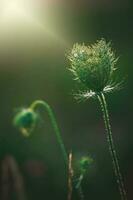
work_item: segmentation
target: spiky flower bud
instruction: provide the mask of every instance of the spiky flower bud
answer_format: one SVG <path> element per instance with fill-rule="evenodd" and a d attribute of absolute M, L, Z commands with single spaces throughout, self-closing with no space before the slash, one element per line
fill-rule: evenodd
<path fill-rule="evenodd" d="M 23 134 L 26 136 L 29 136 L 31 132 L 34 128 L 37 120 L 37 116 L 36 112 L 33 112 L 35 111 L 29 108 L 25 109 L 23 109 L 19 112 L 18 112 L 14 118 L 13 122 L 14 124 L 22 133 Z"/>
<path fill-rule="evenodd" d="M 106 42 L 104 39 L 100 39 L 102 40 L 97 41 L 94 45 L 88 46 L 76 44 L 74 45 L 72 50 L 68 56 L 69 59 L 71 63 L 71 65 L 70 69 L 74 75 L 76 80 L 79 80 L 85 87 L 87 91 L 86 96 L 84 97 L 91 96 L 100 92 L 107 92 L 111 90 L 115 87 L 114 81 L 114 77 L 115 65 L 117 61 L 117 58 L 116 58 L 114 53 L 111 48 L 111 44 Z"/>
<path fill-rule="evenodd" d="M 85 157 L 82 157 L 79 164 L 80 164 L 80 169 L 82 172 L 86 172 L 89 166 L 92 164 L 93 160 L 92 158 L 88 156 L 83 156 Z"/>

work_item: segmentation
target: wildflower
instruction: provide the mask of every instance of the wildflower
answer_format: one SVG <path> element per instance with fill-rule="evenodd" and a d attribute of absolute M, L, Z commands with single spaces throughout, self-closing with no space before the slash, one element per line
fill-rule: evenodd
<path fill-rule="evenodd" d="M 114 52 L 112 51 L 110 43 L 105 43 L 107 42 L 103 39 L 97 41 L 94 45 L 88 46 L 76 44 L 75 44 L 71 52 L 68 57 L 71 63 L 71 65 L 70 69 L 74 75 L 76 80 L 77 80 L 84 85 L 86 91 L 81 91 L 81 93 L 76 97 L 81 98 L 87 99 L 90 97 L 96 96 L 99 101 L 101 109 L 103 115 L 104 125 L 105 123 L 106 139 L 108 144 L 109 150 L 111 156 L 114 172 L 118 186 L 119 192 L 120 192 L 121 200 L 127 200 L 127 197 L 122 175 L 120 169 L 119 162 L 117 157 L 117 153 L 115 149 L 109 115 L 108 108 L 106 100 L 104 93 L 114 91 L 115 89 L 119 89 L 121 83 L 117 83 L 114 78 L 114 73 L 116 69 L 115 65 L 118 59 L 115 56 Z M 86 172 L 86 168 L 87 168 L 89 164 L 89 160 L 87 158 L 83 158 L 80 163 L 81 163 L 81 169 L 82 173 L 80 177 L 78 182 L 77 187 L 79 187 L 83 178 L 83 174 Z"/>
<path fill-rule="evenodd" d="M 119 84 L 115 82 L 114 77 L 114 75 L 116 68 L 115 66 L 118 59 L 116 57 L 113 51 L 112 52 L 110 41 L 108 44 L 104 39 L 100 39 L 102 40 L 97 41 L 94 45 L 88 46 L 77 44 L 73 46 L 72 50 L 68 56 L 68 58 L 70 61 L 71 65 L 69 69 L 70 69 L 73 74 L 75 78 L 75 80 L 77 80 L 84 85 L 85 89 L 85 91 L 81 91 L 79 95 L 85 98 L 88 98 L 97 94 L 101 92 L 106 93 L 118 88 Z"/>

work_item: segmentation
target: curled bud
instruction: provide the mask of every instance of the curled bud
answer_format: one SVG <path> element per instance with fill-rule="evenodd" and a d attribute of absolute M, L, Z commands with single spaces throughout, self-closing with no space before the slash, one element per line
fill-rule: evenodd
<path fill-rule="evenodd" d="M 116 58 L 114 53 L 111 48 L 111 44 L 106 42 L 104 39 L 100 39 L 102 40 L 97 41 L 94 45 L 88 46 L 76 44 L 74 45 L 72 50 L 68 56 L 69 61 L 70 59 L 71 65 L 70 69 L 74 75 L 76 80 L 77 80 L 84 85 L 86 91 L 87 91 L 84 95 L 84 97 L 89 97 L 96 94 L 100 92 L 108 92 L 114 89 L 115 88 L 114 77 L 115 65 L 118 59 Z"/>
<path fill-rule="evenodd" d="M 87 156 L 83 157 L 82 157 L 79 164 L 80 164 L 80 169 L 82 172 L 86 172 L 91 164 L 93 163 L 93 159 L 91 157 Z"/>
<path fill-rule="evenodd" d="M 25 109 L 23 109 L 19 112 L 18 112 L 14 118 L 13 122 L 15 126 L 19 129 L 20 129 L 20 130 L 25 136 L 29 136 L 31 132 L 34 128 L 37 120 L 37 114 L 34 112 L 35 111 L 29 108 Z"/>

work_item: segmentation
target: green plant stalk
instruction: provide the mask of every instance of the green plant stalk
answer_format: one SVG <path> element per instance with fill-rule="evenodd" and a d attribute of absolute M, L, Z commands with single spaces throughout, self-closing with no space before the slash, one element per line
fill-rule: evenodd
<path fill-rule="evenodd" d="M 73 178 L 73 181 L 74 187 L 77 191 L 77 193 L 80 199 L 80 200 L 84 200 L 84 194 L 81 183 L 82 182 L 81 180 L 79 184 L 79 179 L 78 177 L 78 181 L 75 175 Z"/>
<path fill-rule="evenodd" d="M 78 187 L 78 193 L 80 197 L 81 200 L 84 200 L 84 193 L 83 193 L 81 185 Z"/>
<path fill-rule="evenodd" d="M 36 100 L 38 101 L 33 102 L 30 107 L 30 108 L 34 110 L 35 109 L 39 106 L 43 106 L 46 110 L 48 114 L 52 124 L 53 128 L 55 132 L 58 143 L 62 152 L 63 157 L 66 165 L 68 164 L 68 158 L 64 143 L 63 142 L 60 132 L 59 128 L 56 121 L 54 114 L 51 108 L 48 103 L 45 103 L 47 102 L 40 100 Z"/>
<path fill-rule="evenodd" d="M 114 143 L 112 133 L 110 122 L 109 115 L 108 111 L 107 104 L 104 94 L 102 92 L 98 94 L 98 98 L 100 103 L 103 115 L 104 123 L 105 123 L 106 133 L 106 138 L 109 146 L 109 150 L 112 160 L 114 171 L 116 178 L 120 194 L 121 198 L 121 200 L 127 200 L 127 197 L 125 188 L 122 176 L 120 170 L 119 164 L 116 152 Z"/>
<path fill-rule="evenodd" d="M 62 139 L 60 131 L 58 125 L 56 121 L 56 119 L 52 110 L 48 103 L 44 102 L 46 101 L 38 100 L 37 100 L 35 101 L 31 104 L 30 109 L 34 110 L 39 106 L 43 106 L 46 110 L 48 114 L 52 124 L 53 128 L 55 132 L 58 143 L 62 152 L 62 153 L 64 160 L 65 163 L 68 168 L 68 158 L 66 149 Z M 77 188 L 76 188 L 78 192 L 80 199 L 83 200 L 83 193 L 81 187 Z"/>
<path fill-rule="evenodd" d="M 82 181 L 84 178 L 84 173 L 81 173 L 78 180 L 76 187 L 77 188 L 79 188 L 81 185 Z"/>

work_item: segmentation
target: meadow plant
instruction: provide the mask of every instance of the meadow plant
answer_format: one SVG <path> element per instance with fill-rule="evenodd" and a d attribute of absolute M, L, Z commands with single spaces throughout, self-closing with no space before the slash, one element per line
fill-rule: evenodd
<path fill-rule="evenodd" d="M 74 45 L 71 51 L 68 55 L 68 59 L 70 60 L 71 65 L 69 68 L 72 73 L 73 73 L 75 80 L 77 80 L 83 87 L 82 91 L 79 92 L 76 96 L 76 98 L 81 99 L 88 99 L 91 97 L 96 97 L 99 101 L 103 115 L 104 122 L 106 130 L 106 137 L 109 148 L 109 150 L 112 160 L 114 171 L 120 194 L 121 198 L 121 200 L 125 200 L 127 199 L 126 194 L 125 185 L 124 187 L 123 179 L 121 174 L 117 156 L 113 139 L 112 133 L 109 116 L 107 104 L 105 96 L 105 93 L 112 92 L 115 90 L 119 89 L 121 84 L 115 81 L 116 64 L 118 59 L 112 50 L 110 41 L 108 44 L 104 39 L 98 40 L 95 44 L 88 46 L 77 44 Z"/>
<path fill-rule="evenodd" d="M 85 175 L 89 168 L 89 166 L 93 163 L 93 159 L 89 156 L 83 156 L 79 161 L 79 167 L 80 175 L 77 182 L 76 188 L 79 188 L 80 187 Z"/>
<path fill-rule="evenodd" d="M 117 58 L 112 50 L 110 41 L 108 44 L 103 38 L 92 45 L 88 46 L 77 44 L 74 45 L 71 51 L 68 55 L 71 65 L 69 68 L 73 74 L 75 79 L 79 82 L 79 85 L 82 85 L 82 90 L 77 93 L 76 98 L 79 99 L 88 99 L 91 97 L 96 97 L 99 101 L 103 116 L 106 132 L 106 137 L 109 149 L 110 154 L 112 159 L 113 167 L 117 182 L 121 198 L 121 200 L 127 200 L 125 187 L 123 181 L 119 165 L 114 143 L 112 133 L 109 116 L 105 94 L 116 90 L 120 89 L 121 83 L 116 82 L 115 78 Z M 44 108 L 47 112 L 56 135 L 57 140 L 61 150 L 66 167 L 68 170 L 68 195 L 67 199 L 70 200 L 72 199 L 73 188 L 73 184 L 78 192 L 80 199 L 83 200 L 84 196 L 82 189 L 81 184 L 86 173 L 89 167 L 92 163 L 93 159 L 89 156 L 82 157 L 79 162 L 79 166 L 80 172 L 77 180 L 75 176 L 75 169 L 73 166 L 73 155 L 71 152 L 68 156 L 60 131 L 56 119 L 52 110 L 48 103 L 44 101 L 40 100 L 35 100 L 30 106 L 19 111 L 15 116 L 13 122 L 16 127 L 21 131 L 24 136 L 30 136 L 36 125 L 39 118 L 37 110 L 39 106 L 40 107 Z"/>
<path fill-rule="evenodd" d="M 30 136 L 30 135 L 34 129 L 36 124 L 38 120 L 38 117 L 37 108 L 41 106 L 41 107 L 45 109 L 48 114 L 49 117 L 51 121 L 51 123 L 55 132 L 58 143 L 62 152 L 63 157 L 66 165 L 67 165 L 68 161 L 67 153 L 63 141 L 58 125 L 56 121 L 56 119 L 52 110 L 48 103 L 47 103 L 44 101 L 40 100 L 36 100 L 27 108 L 25 108 L 18 112 L 15 116 L 13 122 L 16 127 L 26 136 Z"/>
<path fill-rule="evenodd" d="M 78 173 L 78 177 L 75 183 L 75 186 L 77 190 L 81 200 L 84 200 L 85 198 L 84 193 L 82 187 L 82 183 L 84 179 L 85 176 L 89 170 L 89 168 L 92 164 L 93 163 L 93 159 L 89 156 L 84 156 L 77 160 L 78 162 L 77 161 L 77 165 L 78 171 L 77 169 Z"/>
<path fill-rule="evenodd" d="M 78 193 L 80 199 L 83 200 L 83 194 L 81 186 L 81 180 L 79 180 L 79 179 L 75 181 L 74 170 L 72 164 L 73 159 L 72 161 L 73 156 L 71 152 L 68 156 L 59 128 L 57 123 L 53 112 L 49 104 L 44 101 L 40 100 L 36 100 L 27 108 L 25 108 L 19 111 L 15 116 L 13 120 L 13 124 L 19 129 L 24 136 L 29 137 L 32 133 L 36 125 L 39 118 L 37 110 L 38 107 L 43 107 L 47 112 L 51 121 L 51 123 L 55 132 L 58 143 L 62 152 L 62 153 L 66 168 L 68 169 L 68 200 L 72 200 L 73 186 L 74 185 Z M 82 181 L 83 179 L 83 172 L 82 174 Z M 78 184 L 78 188 L 77 186 Z"/>

